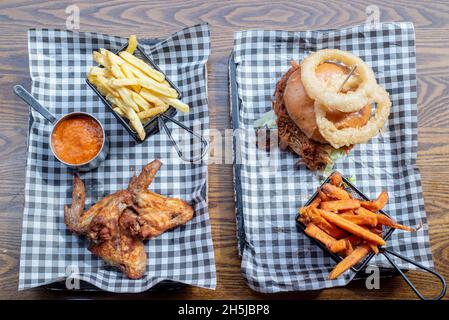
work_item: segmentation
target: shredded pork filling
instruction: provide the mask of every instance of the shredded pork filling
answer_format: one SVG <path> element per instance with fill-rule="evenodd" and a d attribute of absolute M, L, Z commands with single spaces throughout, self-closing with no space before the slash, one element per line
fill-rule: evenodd
<path fill-rule="evenodd" d="M 281 149 L 285 150 L 289 150 L 299 155 L 302 159 L 305 165 L 312 171 L 323 170 L 327 164 L 332 162 L 329 156 L 330 148 L 329 144 L 323 144 L 315 141 L 308 138 L 294 122 L 290 118 L 285 107 L 283 96 L 289 77 L 298 67 L 292 66 L 277 83 L 275 93 L 275 99 L 273 102 L 273 108 L 277 118 L 278 136 Z M 297 161 L 299 165 L 302 161 Z"/>

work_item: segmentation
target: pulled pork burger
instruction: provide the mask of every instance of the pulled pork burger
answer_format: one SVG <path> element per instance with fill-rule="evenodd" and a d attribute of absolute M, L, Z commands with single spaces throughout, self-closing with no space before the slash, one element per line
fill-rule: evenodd
<path fill-rule="evenodd" d="M 334 149 L 338 149 L 348 152 L 355 143 L 366 142 L 380 130 L 388 118 L 391 104 L 388 95 L 384 89 L 378 86 L 371 68 L 358 58 L 344 51 L 327 49 L 313 53 L 302 61 L 301 65 L 293 60 L 291 67 L 281 78 L 277 83 L 274 95 L 273 110 L 277 117 L 278 136 L 281 149 L 287 149 L 299 155 L 310 170 L 323 170 L 327 165 L 333 163 L 330 155 Z M 347 78 L 354 64 L 357 64 L 358 73 Z M 372 107 L 374 103 L 378 104 L 375 115 L 371 117 Z"/>

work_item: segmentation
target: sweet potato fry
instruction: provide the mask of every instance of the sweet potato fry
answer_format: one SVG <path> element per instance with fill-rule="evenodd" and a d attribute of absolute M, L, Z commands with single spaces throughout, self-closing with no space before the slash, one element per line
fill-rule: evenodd
<path fill-rule="evenodd" d="M 329 201 L 332 199 L 330 198 L 323 192 L 322 192 L 320 188 L 317 188 L 318 197 L 320 198 L 322 202 Z"/>
<path fill-rule="evenodd" d="M 378 214 L 377 221 L 378 219 L 378 224 L 393 228 L 407 231 L 412 232 L 416 231 L 415 229 L 407 226 L 402 225 L 397 223 L 393 220 L 385 215 L 381 214 Z"/>
<path fill-rule="evenodd" d="M 317 208 L 319 205 L 321 201 L 321 199 L 318 195 L 309 205 L 311 207 Z"/>
<path fill-rule="evenodd" d="M 380 225 L 378 224 L 377 226 L 370 229 L 371 231 L 372 232 L 380 236 L 381 237 L 383 237 L 383 234 L 382 225 Z"/>
<path fill-rule="evenodd" d="M 350 243 L 343 239 L 339 239 L 341 240 L 335 240 L 331 245 L 330 249 L 333 253 L 337 253 L 342 252 L 348 249 L 348 242 L 350 246 Z"/>
<path fill-rule="evenodd" d="M 342 229 L 347 231 L 352 234 L 356 235 L 368 241 L 375 243 L 379 245 L 384 245 L 385 241 L 377 235 L 341 217 L 337 214 L 324 210 L 314 209 L 317 210 L 322 217 L 332 224 Z"/>
<path fill-rule="evenodd" d="M 346 256 L 350 255 L 353 251 L 353 246 L 350 240 L 346 239 L 344 239 L 346 242 L 346 250 L 344 251 L 344 255 Z"/>
<path fill-rule="evenodd" d="M 325 245 L 329 250 L 335 253 L 337 253 L 346 249 L 346 242 L 342 240 L 337 240 L 329 235 L 314 224 L 313 223 L 309 223 L 305 229 L 305 233 L 309 236 L 319 241 Z"/>
<path fill-rule="evenodd" d="M 324 201 L 323 200 L 320 204 L 320 208 L 324 210 L 336 212 L 336 211 L 349 210 L 356 209 L 360 207 L 360 201 L 356 199 L 347 199 L 345 200 Z"/>
<path fill-rule="evenodd" d="M 389 199 L 388 193 L 385 191 L 384 191 L 380 193 L 376 200 L 372 201 L 363 201 L 361 202 L 361 206 L 369 210 L 374 211 L 378 211 L 385 207 Z"/>
<path fill-rule="evenodd" d="M 343 239 L 345 239 L 345 240 L 350 242 L 353 247 L 355 247 L 359 245 L 363 242 L 363 241 L 364 240 L 359 237 L 355 235 L 351 235 L 349 236 Z"/>
<path fill-rule="evenodd" d="M 374 217 L 367 215 L 358 215 L 343 213 L 345 214 L 340 214 L 339 216 L 355 224 L 360 225 L 365 225 L 374 227 L 377 225 L 377 221 L 376 217 Z"/>
<path fill-rule="evenodd" d="M 301 218 L 305 219 L 304 220 L 306 225 L 309 223 L 313 223 L 321 229 L 331 236 L 336 239 L 340 239 L 349 235 L 344 231 L 338 228 L 330 223 L 319 214 L 316 208 L 310 207 L 300 208 Z"/>
<path fill-rule="evenodd" d="M 377 245 L 372 243 L 368 243 L 371 249 L 375 254 L 376 255 L 378 255 L 379 251 L 379 249 Z"/>
<path fill-rule="evenodd" d="M 336 186 L 331 184 L 324 184 L 322 188 L 322 191 L 329 197 L 333 199 L 344 200 L 351 199 L 351 198 L 347 191 Z"/>
<path fill-rule="evenodd" d="M 369 245 L 368 244 L 364 244 L 354 249 L 354 251 L 337 264 L 333 270 L 329 273 L 328 278 L 330 280 L 336 279 L 337 277 L 360 261 L 369 253 L 371 249 Z"/>
<path fill-rule="evenodd" d="M 331 175 L 330 179 L 330 183 L 335 186 L 340 187 L 342 182 L 342 177 L 340 173 L 339 172 L 335 172 Z"/>
<path fill-rule="evenodd" d="M 372 226 L 376 226 L 378 224 L 377 220 L 378 214 L 377 214 L 366 209 L 362 207 L 360 207 L 354 211 L 356 215 L 366 216 L 371 217 L 371 219 L 375 220 L 375 224 Z"/>

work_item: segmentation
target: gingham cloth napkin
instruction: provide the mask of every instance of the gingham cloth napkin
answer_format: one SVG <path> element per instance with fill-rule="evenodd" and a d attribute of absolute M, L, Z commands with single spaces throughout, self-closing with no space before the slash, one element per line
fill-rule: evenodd
<path fill-rule="evenodd" d="M 163 195 L 182 198 L 194 204 L 195 217 L 185 225 L 170 231 L 146 243 L 148 264 L 144 279 L 130 280 L 116 269 L 107 266 L 103 260 L 92 255 L 87 249 L 86 239 L 69 233 L 63 221 L 63 205 L 71 203 L 73 174 L 52 156 L 48 142 L 51 126 L 41 115 L 33 111 L 28 143 L 25 196 L 25 204 L 20 262 L 19 290 L 38 286 L 65 279 L 68 273 L 78 270 L 78 277 L 106 291 L 121 292 L 142 292 L 165 279 L 206 288 L 215 288 L 216 280 L 215 263 L 207 203 L 207 162 L 191 164 L 182 162 L 174 152 L 165 131 L 148 138 L 143 144 L 136 144 L 85 82 L 87 70 L 96 63 L 92 59 L 92 51 L 101 48 L 116 50 L 124 45 L 128 39 L 93 33 L 77 33 L 59 30 L 40 30 L 31 29 L 28 34 L 30 71 L 32 79 L 32 94 L 57 116 L 74 111 L 85 111 L 93 113 L 103 124 L 110 142 L 109 155 L 105 162 L 96 170 L 80 175 L 86 186 L 86 208 L 103 197 L 126 187 L 134 172 L 139 173 L 145 164 L 157 158 L 162 159 L 163 165 L 149 189 Z M 210 51 L 210 38 L 208 24 L 201 24 L 180 31 L 152 46 L 143 46 L 146 51 L 183 93 L 183 101 L 190 105 L 191 111 L 187 114 L 178 113 L 175 117 L 189 127 L 195 126 L 196 130 L 207 130 L 209 123 L 207 93 L 206 65 Z"/>
<path fill-rule="evenodd" d="M 369 197 L 375 198 L 381 190 L 388 190 L 391 199 L 385 210 L 400 223 L 415 226 L 422 221 L 425 226 L 415 234 L 396 230 L 387 244 L 390 249 L 428 266 L 433 266 L 429 245 L 428 230 L 419 171 L 416 166 L 417 150 L 417 108 L 415 36 L 412 24 L 403 22 L 358 26 L 335 30 L 294 32 L 257 30 L 237 32 L 234 38 L 234 49 L 239 102 L 238 109 L 238 126 L 249 136 L 254 133 L 253 122 L 270 109 L 276 82 L 289 69 L 291 58 L 299 61 L 312 51 L 327 48 L 335 48 L 350 51 L 359 56 L 372 67 L 380 84 L 388 90 L 393 104 L 391 114 L 383 135 L 378 135 L 365 144 L 356 145 L 348 157 L 337 161 L 335 168 L 347 176 L 355 177 L 354 184 Z M 269 159 L 265 151 L 257 149 L 254 141 L 248 138 L 239 143 L 236 151 L 241 157 L 241 174 L 242 201 L 236 206 L 241 229 L 242 271 L 251 289 L 264 292 L 311 290 L 347 284 L 355 275 L 350 270 L 333 282 L 325 279 L 336 263 L 296 228 L 295 219 L 298 208 L 304 204 L 319 184 L 317 177 L 304 166 L 294 169 L 298 156 L 275 149 Z M 371 261 L 377 266 L 390 267 L 385 258 L 380 256 Z M 395 259 L 399 266 L 406 268 L 414 267 Z"/>

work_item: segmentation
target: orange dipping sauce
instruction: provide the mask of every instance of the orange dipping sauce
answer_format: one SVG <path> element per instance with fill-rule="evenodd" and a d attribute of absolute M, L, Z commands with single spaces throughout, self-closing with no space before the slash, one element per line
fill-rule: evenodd
<path fill-rule="evenodd" d="M 85 163 L 94 158 L 99 152 L 103 144 L 103 131 L 99 123 L 94 119 L 88 116 L 82 115 L 75 115 L 59 122 L 53 132 L 51 139 L 53 149 L 57 157 L 68 164 L 77 165 Z"/>

